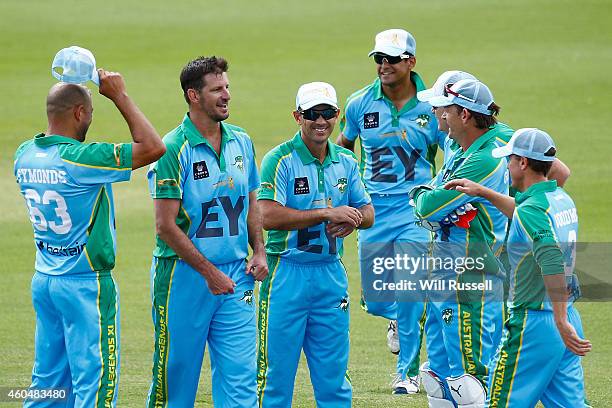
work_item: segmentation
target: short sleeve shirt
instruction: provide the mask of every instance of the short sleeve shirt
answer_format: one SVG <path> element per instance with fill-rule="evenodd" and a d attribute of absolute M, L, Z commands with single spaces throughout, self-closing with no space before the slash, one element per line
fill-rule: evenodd
<path fill-rule="evenodd" d="M 213 264 L 224 264 L 247 258 L 248 253 L 248 239 L 247 218 L 249 206 L 249 193 L 259 188 L 259 177 L 256 165 L 254 146 L 248 134 L 241 128 L 221 122 L 221 147 L 219 156 L 197 129 L 187 113 L 181 124 L 163 138 L 167 152 L 156 162 L 151 165 L 147 174 L 150 193 L 153 199 L 176 199 L 182 202 L 175 222 L 191 240 L 196 248 Z M 154 256 L 165 258 L 177 258 L 176 252 L 157 236 Z"/>
<path fill-rule="evenodd" d="M 132 169 L 132 144 L 82 143 L 64 136 L 39 134 L 19 147 L 15 155 L 14 173 L 21 192 L 25 199 L 34 231 L 34 239 L 37 251 L 35 268 L 39 272 L 51 275 L 89 274 L 113 269 L 115 262 L 116 241 L 114 207 L 111 183 L 129 180 Z"/>
<path fill-rule="evenodd" d="M 438 147 L 442 148 L 447 135 L 438 130 L 437 121 L 428 103 L 418 101 L 416 96 L 407 102 L 405 106 L 399 111 L 383 93 L 380 80 L 376 79 L 373 83 L 351 95 L 346 102 L 344 115 L 341 119 L 340 125 L 343 136 L 347 139 L 353 141 L 359 137 L 361 141 L 361 168 L 366 186 L 370 194 L 407 194 L 414 186 L 428 182 L 435 174 L 435 155 Z M 410 76 L 418 91 L 426 89 L 418 74 L 413 72 Z"/>
<path fill-rule="evenodd" d="M 298 132 L 292 139 L 276 147 L 265 156 L 262 162 L 262 176 L 261 187 L 258 193 L 258 200 L 273 200 L 284 206 L 298 210 L 307 210 L 341 206 L 345 205 L 359 208 L 371 202 L 360 175 L 357 160 L 353 153 L 337 145 L 328 142 L 328 154 L 322 163 L 311 154 Z M 266 250 L 269 255 L 275 255 L 300 263 L 313 263 L 334 261 L 341 258 L 343 239 L 330 236 L 326 232 L 326 223 L 321 223 L 310 227 L 293 231 L 272 230 L 268 232 L 268 239 L 266 243 Z"/>

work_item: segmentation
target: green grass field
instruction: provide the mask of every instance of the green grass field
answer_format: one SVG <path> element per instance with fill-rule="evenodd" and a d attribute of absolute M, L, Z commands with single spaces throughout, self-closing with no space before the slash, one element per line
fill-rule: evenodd
<path fill-rule="evenodd" d="M 315 1 L 287 2 L 231 0 L 225 2 L 108 0 L 104 2 L 83 1 L 1 0 L 0 73 L 3 97 L 0 113 L 0 192 L 0 271 L 5 285 L 0 298 L 0 345 L 0 386 L 28 386 L 32 365 L 35 321 L 29 291 L 34 259 L 31 228 L 12 173 L 12 156 L 19 143 L 46 129 L 44 98 L 54 81 L 49 72 L 54 53 L 61 48 L 76 44 L 93 50 L 99 66 L 124 73 L 129 92 L 162 135 L 177 125 L 186 109 L 177 77 L 184 63 L 199 55 L 223 55 L 229 60 L 232 97 L 230 122 L 246 128 L 254 140 L 260 158 L 272 147 L 293 135 L 296 127 L 290 114 L 299 84 L 322 79 L 333 84 L 343 102 L 351 92 L 374 80 L 375 66 L 367 57 L 376 33 L 387 28 L 402 27 L 412 32 L 417 40 L 417 70 L 430 85 L 443 70 L 456 69 L 470 71 L 491 87 L 497 103 L 502 106 L 501 120 L 515 128 L 536 126 L 547 130 L 557 142 L 559 155 L 573 171 L 566 187 L 576 201 L 580 216 L 580 241 L 608 242 L 612 224 L 608 211 L 612 195 L 609 134 L 612 81 L 612 0 L 521 0 L 498 2 L 480 0 L 446 1 L 393 1 L 384 3 L 356 0 L 349 2 Z M 149 268 L 154 235 L 152 207 L 142 170 L 135 173 L 130 183 L 118 184 L 115 191 L 119 250 L 115 274 L 121 291 L 122 363 L 119 404 L 128 407 L 143 406 L 150 378 L 153 341 L 149 296 Z M 359 281 L 354 238 L 346 241 L 345 261 L 351 277 L 351 371 L 355 407 L 426 407 L 424 394 L 411 397 L 391 397 L 388 377 L 394 370 L 394 359 L 384 344 L 386 321 L 367 315 L 357 307 Z M 612 338 L 611 307 L 609 303 L 580 303 L 586 334 L 593 344 L 593 350 L 584 360 L 588 396 L 595 407 L 612 407 Z M 98 94 L 94 96 L 95 116 L 87 140 L 129 141 L 129 131 L 111 102 Z M 296 378 L 294 407 L 312 407 L 314 403 L 307 371 L 303 362 Z M 212 406 L 208 361 L 202 371 L 197 406 Z"/>

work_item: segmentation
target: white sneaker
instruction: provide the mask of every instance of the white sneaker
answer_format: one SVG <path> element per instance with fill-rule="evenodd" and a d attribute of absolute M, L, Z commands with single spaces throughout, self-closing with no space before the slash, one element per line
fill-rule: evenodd
<path fill-rule="evenodd" d="M 413 377 L 407 377 L 403 381 L 401 374 L 397 373 L 391 375 L 395 378 L 391 381 L 392 393 L 394 395 L 415 394 L 419 392 L 420 388 L 420 378 L 418 375 Z"/>
<path fill-rule="evenodd" d="M 395 355 L 399 354 L 400 350 L 399 337 L 397 327 L 397 321 L 390 319 L 387 334 L 387 345 L 391 353 L 395 354 Z"/>

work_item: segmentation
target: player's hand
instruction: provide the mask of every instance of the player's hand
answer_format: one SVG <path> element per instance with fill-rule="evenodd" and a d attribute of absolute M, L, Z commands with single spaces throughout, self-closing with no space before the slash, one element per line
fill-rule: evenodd
<path fill-rule="evenodd" d="M 341 206 L 333 208 L 327 208 L 327 213 L 326 220 L 331 223 L 337 224 L 348 223 L 355 228 L 359 226 L 363 219 L 361 212 L 357 209 L 353 207 L 347 206 Z"/>
<path fill-rule="evenodd" d="M 591 342 L 585 339 L 581 339 L 578 335 L 574 327 L 566 320 L 562 321 L 556 321 L 556 325 L 559 332 L 564 343 L 569 350 L 575 354 L 579 356 L 584 356 L 587 352 L 591 351 L 592 347 Z"/>
<path fill-rule="evenodd" d="M 448 190 L 455 190 L 468 195 L 473 196 L 480 196 L 482 193 L 482 186 L 479 184 L 467 179 L 456 179 L 452 180 L 445 184 L 444 188 Z"/>
<path fill-rule="evenodd" d="M 103 69 L 98 69 L 98 72 L 100 79 L 99 93 L 115 102 L 119 97 L 127 95 L 125 83 L 120 73 L 107 71 Z"/>
<path fill-rule="evenodd" d="M 354 231 L 356 227 L 349 223 L 328 223 L 326 227 L 327 233 L 336 238 L 343 238 L 349 235 Z"/>
<path fill-rule="evenodd" d="M 253 255 L 246 265 L 246 274 L 252 274 L 256 281 L 263 281 L 267 276 L 269 272 L 268 267 L 266 260 L 265 252 L 261 251 L 253 254 Z"/>
<path fill-rule="evenodd" d="M 233 294 L 235 286 L 236 286 L 235 282 L 222 272 L 215 268 L 213 273 L 209 275 L 206 279 L 207 284 L 209 289 L 212 294 L 216 295 Z"/>

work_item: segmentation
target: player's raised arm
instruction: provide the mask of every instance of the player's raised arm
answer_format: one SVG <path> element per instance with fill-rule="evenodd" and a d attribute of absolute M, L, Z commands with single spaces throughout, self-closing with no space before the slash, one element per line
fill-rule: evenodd
<path fill-rule="evenodd" d="M 136 169 L 149 164 L 157 160 L 165 153 L 166 149 L 159 135 L 150 122 L 137 106 L 127 93 L 125 83 L 121 75 L 116 72 L 111 72 L 99 69 L 100 84 L 99 93 L 112 100 L 126 121 L 130 130 L 133 139 L 132 152 L 132 169 Z"/>

